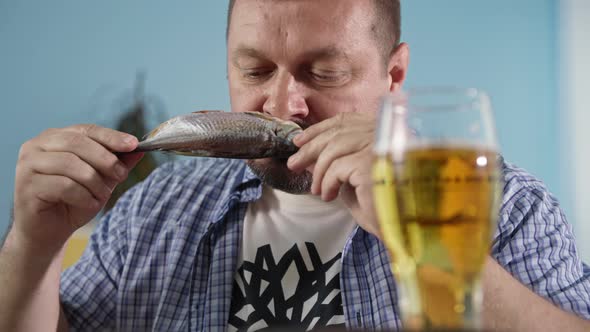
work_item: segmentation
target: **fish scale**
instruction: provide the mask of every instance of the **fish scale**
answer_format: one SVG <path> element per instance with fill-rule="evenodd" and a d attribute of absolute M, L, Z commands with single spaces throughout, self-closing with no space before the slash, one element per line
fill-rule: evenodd
<path fill-rule="evenodd" d="M 133 152 L 160 151 L 166 151 L 184 155 L 229 158 L 249 159 L 270 158 L 287 158 L 298 150 L 291 140 L 302 131 L 302 127 L 291 121 L 287 121 L 260 113 L 252 112 L 235 113 L 218 111 L 201 111 L 175 117 L 161 124 L 139 143 L 138 148 Z"/>

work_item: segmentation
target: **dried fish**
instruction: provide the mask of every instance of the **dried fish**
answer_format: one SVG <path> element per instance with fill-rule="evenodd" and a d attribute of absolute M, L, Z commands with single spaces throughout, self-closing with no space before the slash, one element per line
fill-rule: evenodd
<path fill-rule="evenodd" d="M 252 112 L 235 113 L 219 111 L 201 111 L 172 118 L 161 124 L 149 134 L 137 147 L 136 152 L 151 151 L 167 151 L 185 155 L 243 159 L 276 158 L 287 158 L 298 150 L 291 140 L 302 131 L 302 127 L 291 121 L 287 121 L 260 113 Z"/>

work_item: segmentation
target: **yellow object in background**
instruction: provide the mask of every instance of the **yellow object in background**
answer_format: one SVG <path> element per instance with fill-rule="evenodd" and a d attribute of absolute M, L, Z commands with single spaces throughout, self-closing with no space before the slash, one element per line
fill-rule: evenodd
<path fill-rule="evenodd" d="M 64 270 L 76 263 L 80 258 L 88 243 L 90 236 L 96 225 L 94 221 L 93 221 L 76 231 L 71 237 L 66 245 L 63 262 L 62 266 Z"/>

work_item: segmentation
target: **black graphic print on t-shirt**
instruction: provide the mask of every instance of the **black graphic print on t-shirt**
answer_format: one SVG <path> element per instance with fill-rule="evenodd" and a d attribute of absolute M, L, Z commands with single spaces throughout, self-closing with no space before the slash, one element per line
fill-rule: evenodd
<path fill-rule="evenodd" d="M 299 330 L 306 330 L 338 325 L 343 326 L 344 321 L 339 279 L 340 271 L 327 277 L 328 272 L 340 259 L 341 253 L 326 262 L 322 262 L 314 243 L 306 243 L 306 250 L 300 251 L 297 245 L 292 246 L 276 263 L 273 256 L 271 246 L 267 244 L 257 249 L 254 262 L 245 261 L 238 269 L 234 282 L 229 320 L 230 330 L 246 331 L 251 328 L 259 331 L 268 328 L 288 327 Z M 314 267 L 309 271 L 304 260 L 304 254 Z"/>

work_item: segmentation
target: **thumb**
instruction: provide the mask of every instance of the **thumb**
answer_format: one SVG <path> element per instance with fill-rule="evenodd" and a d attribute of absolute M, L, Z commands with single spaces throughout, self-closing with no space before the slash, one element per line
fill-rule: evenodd
<path fill-rule="evenodd" d="M 358 225 L 368 232 L 374 235 L 378 238 L 381 238 L 380 226 L 379 226 L 374 206 L 372 192 L 372 186 L 368 184 L 364 184 L 354 187 L 348 184 L 344 184 L 341 189 L 340 195 L 344 203 L 348 208 L 351 214 L 356 221 Z"/>
<path fill-rule="evenodd" d="M 341 187 L 340 190 L 340 194 L 339 194 L 342 199 L 344 203 L 354 215 L 354 210 L 358 210 L 359 208 L 359 203 L 357 199 L 356 190 L 353 186 L 348 183 L 344 183 Z"/>

